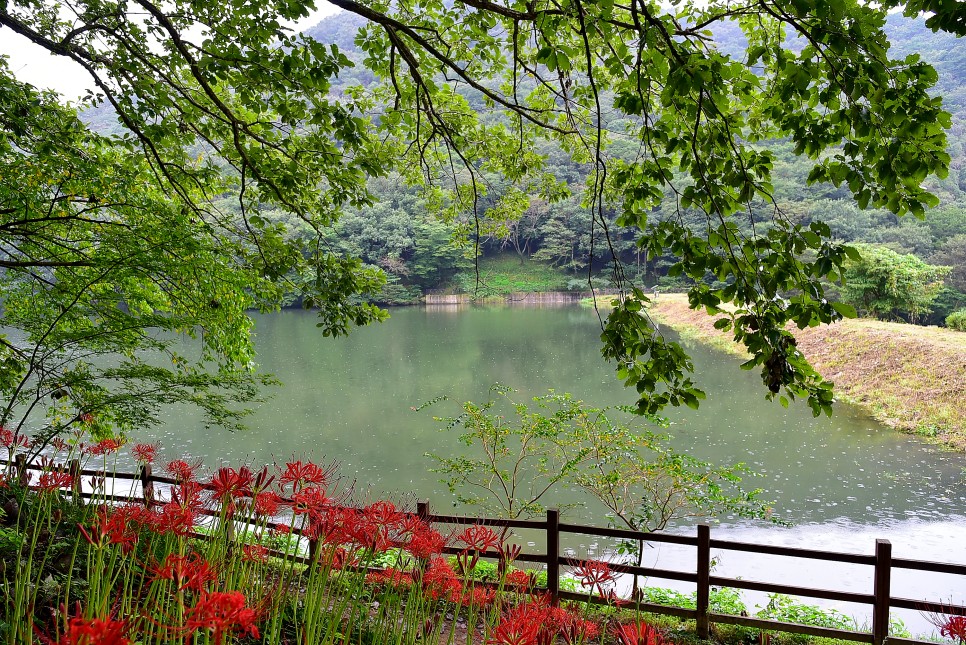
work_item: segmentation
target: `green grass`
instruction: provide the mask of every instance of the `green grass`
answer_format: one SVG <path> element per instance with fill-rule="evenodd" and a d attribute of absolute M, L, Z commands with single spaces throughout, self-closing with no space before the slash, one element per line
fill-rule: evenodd
<path fill-rule="evenodd" d="M 503 255 L 479 259 L 479 286 L 475 271 L 471 269 L 462 272 L 455 277 L 454 282 L 460 290 L 482 296 L 507 295 L 511 293 L 561 291 L 567 290 L 567 284 L 571 277 L 564 272 L 547 264 L 530 260 L 521 263 L 520 258 L 512 253 Z"/>

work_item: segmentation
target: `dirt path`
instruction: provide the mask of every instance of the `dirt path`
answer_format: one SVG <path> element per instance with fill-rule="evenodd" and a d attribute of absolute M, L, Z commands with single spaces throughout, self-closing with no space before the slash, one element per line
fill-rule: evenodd
<path fill-rule="evenodd" d="M 966 333 L 937 328 L 860 319 L 843 321 L 834 325 L 795 331 L 798 346 L 822 375 L 835 383 L 838 395 L 864 407 L 878 420 L 897 429 L 935 438 L 957 449 L 966 451 Z M 714 318 L 701 311 L 689 310 L 684 294 L 661 294 L 651 308 L 651 315 L 657 320 L 689 336 L 737 354 L 743 354 L 743 348 L 733 343 L 730 334 L 713 329 Z"/>

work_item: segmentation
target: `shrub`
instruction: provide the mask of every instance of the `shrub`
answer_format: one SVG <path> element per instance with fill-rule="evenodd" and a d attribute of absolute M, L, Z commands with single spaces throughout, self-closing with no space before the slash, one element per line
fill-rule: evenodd
<path fill-rule="evenodd" d="M 960 309 L 947 316 L 945 322 L 948 328 L 959 331 L 966 331 L 966 309 Z"/>

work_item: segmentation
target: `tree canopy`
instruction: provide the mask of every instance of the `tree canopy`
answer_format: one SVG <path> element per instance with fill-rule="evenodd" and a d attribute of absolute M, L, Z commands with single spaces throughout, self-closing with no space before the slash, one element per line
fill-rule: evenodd
<path fill-rule="evenodd" d="M 9 0 L 0 7 L 0 25 L 75 63 L 96 85 L 91 100 L 109 103 L 122 127 L 113 135 L 96 135 L 78 121 L 73 108 L 18 81 L 5 65 L 0 71 L 0 152 L 5 171 L 0 180 L 0 239 L 4 308 L 4 424 L 43 411 L 51 434 L 85 418 L 113 425 L 139 405 L 138 393 L 164 391 L 175 382 L 221 420 L 232 419 L 230 402 L 252 395 L 247 307 L 276 308 L 292 295 L 319 310 L 322 332 L 336 335 L 385 315 L 354 297 L 381 287 L 383 275 L 327 241 L 326 233 L 344 208 L 369 206 L 368 179 L 394 171 L 423 188 L 422 199 L 444 219 L 472 214 L 460 231 L 472 240 L 484 225 L 479 214 L 495 175 L 505 187 L 489 212 L 513 222 L 534 205 L 528 195 L 552 204 L 569 192 L 545 167 L 539 142 L 552 139 L 588 172 L 581 200 L 590 214 L 590 247 L 612 248 L 614 279 L 625 297 L 602 322 L 603 355 L 615 362 L 620 379 L 639 393 L 638 411 L 650 414 L 669 404 L 695 406 L 703 394 L 690 378 L 691 362 L 683 348 L 661 337 L 645 313 L 645 293 L 624 275 L 615 244 L 629 230 L 642 252 L 677 257 L 668 273 L 692 276 L 691 305 L 727 315 L 736 340 L 747 346 L 770 394 L 806 398 L 815 413 L 831 410 L 832 388 L 806 363 L 785 326 L 828 324 L 850 310 L 826 298 L 823 280 L 837 280 L 853 250 L 833 241 L 827 224 L 796 224 L 774 199 L 773 154 L 762 144 L 780 139 L 813 163 L 807 180 L 847 188 L 859 205 L 919 216 L 937 201 L 923 181 L 947 173 L 946 113 L 930 89 L 937 81 L 934 70 L 914 56 L 892 61 L 883 29 L 886 7 L 834 0 L 782 0 L 661 3 L 569 0 L 335 0 L 331 3 L 368 21 L 356 40 L 378 85 L 332 91 L 332 80 L 353 64 L 340 50 L 291 33 L 284 25 L 308 14 L 312 2 L 64 1 Z M 164 350 L 166 337 L 151 330 L 190 331 L 200 336 L 200 356 L 164 362 L 144 350 Z M 923 1 L 905 6 L 908 12 L 931 9 L 933 28 L 962 32 L 962 9 Z M 716 47 L 716 30 L 738 28 L 748 46 L 735 53 Z M 93 368 L 96 353 L 116 356 L 111 369 Z M 650 216 L 664 202 L 677 216 L 658 220 Z M 267 209 L 289 213 L 295 220 L 268 219 Z M 218 206 L 228 198 L 237 206 L 229 213 Z"/>

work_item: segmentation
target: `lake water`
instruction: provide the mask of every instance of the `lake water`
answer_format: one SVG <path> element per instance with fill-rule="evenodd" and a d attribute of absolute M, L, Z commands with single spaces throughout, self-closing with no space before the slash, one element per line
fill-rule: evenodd
<path fill-rule="evenodd" d="M 342 474 L 379 494 L 409 493 L 432 500 L 433 508 L 446 513 L 453 500 L 431 469 L 425 452 L 451 453 L 457 449 L 456 431 L 444 432 L 432 415 L 457 415 L 459 401 L 483 401 L 495 381 L 518 389 L 518 401 L 554 388 L 597 406 L 633 404 L 633 392 L 624 390 L 600 355 L 600 324 L 593 310 L 577 307 L 441 307 L 396 309 L 387 323 L 353 331 L 347 338 L 322 338 L 311 312 L 292 311 L 256 318 L 256 340 L 261 368 L 279 377 L 285 385 L 251 417 L 245 433 L 203 432 L 198 419 L 186 410 L 173 412 L 162 429 L 137 440 L 161 438 L 167 459 L 189 454 L 205 458 L 206 465 L 283 461 L 293 456 L 340 461 Z M 761 474 L 748 487 L 762 488 L 790 529 L 718 518 L 713 537 L 871 554 L 875 538 L 890 538 L 895 556 L 966 563 L 966 456 L 946 452 L 882 426 L 855 408 L 840 404 L 832 418 L 813 418 L 807 406 L 794 404 L 788 410 L 766 401 L 758 373 L 739 370 L 736 358 L 692 344 L 697 384 L 709 394 L 698 411 L 669 409 L 673 445 L 717 464 L 743 462 Z M 808 561 L 776 563 L 772 559 L 728 553 L 716 570 L 721 575 L 872 593 L 871 575 L 821 569 Z M 923 574 L 907 578 L 895 573 L 894 595 L 958 602 L 966 602 L 966 581 Z M 648 550 L 646 563 L 667 568 L 690 568 L 693 556 L 665 547 Z M 914 631 L 925 632 L 929 626 L 915 611 L 900 614 Z M 570 546 L 578 556 L 606 549 L 606 545 L 575 543 Z M 439 396 L 451 397 L 419 413 L 410 409 Z M 863 620 L 863 606 L 841 608 Z M 580 520 L 604 525 L 604 518 L 585 516 Z M 671 530 L 693 532 L 683 523 Z"/>

